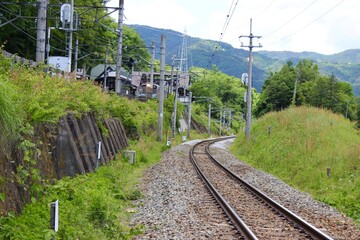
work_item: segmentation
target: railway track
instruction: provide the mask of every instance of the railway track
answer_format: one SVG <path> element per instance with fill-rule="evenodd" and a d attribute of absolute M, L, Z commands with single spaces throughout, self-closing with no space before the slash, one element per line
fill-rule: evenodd
<path fill-rule="evenodd" d="M 211 156 L 209 149 L 210 145 L 218 141 L 225 140 L 229 138 L 220 138 L 222 139 L 207 140 L 198 143 L 191 148 L 189 155 L 191 161 L 202 180 L 217 202 L 221 207 L 233 225 L 241 236 L 240 239 L 325 239 L 330 240 L 332 238 L 298 216 L 285 208 L 234 174 L 223 166 Z"/>

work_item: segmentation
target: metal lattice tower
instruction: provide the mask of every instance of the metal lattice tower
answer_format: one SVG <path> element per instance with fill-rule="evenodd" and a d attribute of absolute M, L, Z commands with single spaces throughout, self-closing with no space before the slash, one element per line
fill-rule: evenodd
<path fill-rule="evenodd" d="M 180 66 L 179 68 L 180 72 L 187 73 L 188 71 L 188 37 L 186 29 L 185 28 L 184 33 L 182 36 L 182 44 L 181 51 L 180 62 Z"/>

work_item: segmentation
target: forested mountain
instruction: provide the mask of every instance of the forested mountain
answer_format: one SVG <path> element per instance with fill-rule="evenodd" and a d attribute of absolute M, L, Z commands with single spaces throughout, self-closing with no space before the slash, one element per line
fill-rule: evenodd
<path fill-rule="evenodd" d="M 254 51 L 253 78 L 253 84 L 257 91 L 261 91 L 265 80 L 268 76 L 270 71 L 278 71 L 286 62 L 291 61 L 295 64 L 303 59 L 311 60 L 318 65 L 321 73 L 328 75 L 333 75 L 342 81 L 348 82 L 353 86 L 355 95 L 360 95 L 360 84 L 358 80 L 360 80 L 360 49 L 354 49 L 330 55 L 326 55 L 313 52 L 268 51 Z M 248 66 L 247 60 L 248 54 L 247 49 L 235 48 L 229 44 L 221 42 L 196 38 L 188 36 L 187 39 L 189 66 L 194 66 L 209 69 L 214 65 L 221 71 L 226 74 L 240 78 L 243 72 L 247 72 Z M 153 40 L 158 47 L 160 44 L 160 35 L 166 34 L 166 60 L 169 65 L 173 54 L 180 58 L 181 46 L 183 41 L 182 37 L 182 33 L 167 29 L 162 29 L 139 25 L 127 25 L 137 31 L 145 41 L 147 46 L 151 46 Z"/>

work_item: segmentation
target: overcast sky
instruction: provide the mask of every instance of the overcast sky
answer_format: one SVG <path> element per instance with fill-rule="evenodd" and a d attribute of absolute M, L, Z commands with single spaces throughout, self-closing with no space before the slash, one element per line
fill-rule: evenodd
<path fill-rule="evenodd" d="M 250 18 L 252 18 L 252 31 L 254 36 L 262 36 L 260 43 L 264 47 L 260 50 L 281 51 L 287 50 L 296 52 L 307 51 L 312 51 L 325 54 L 333 54 L 349 49 L 360 48 L 360 0 L 354 0 L 233 0 L 124 0 L 124 24 L 137 24 L 160 28 L 171 29 L 182 33 L 186 32 L 188 36 L 221 41 L 229 43 L 236 48 L 240 48 L 239 35 L 250 35 Z M 108 6 L 119 6 L 119 0 L 111 0 Z M 249 45 L 248 39 L 242 39 L 243 45 Z M 254 40 L 254 45 L 259 43 Z"/>

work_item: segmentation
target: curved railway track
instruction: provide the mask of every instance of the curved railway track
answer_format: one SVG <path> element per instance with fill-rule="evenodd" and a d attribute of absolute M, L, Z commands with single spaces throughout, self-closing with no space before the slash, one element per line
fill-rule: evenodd
<path fill-rule="evenodd" d="M 231 221 L 231 222 L 241 236 L 241 239 L 311 239 L 330 240 L 332 238 L 319 230 L 315 227 L 279 204 L 275 201 L 234 174 L 223 166 L 210 155 L 209 146 L 215 142 L 229 139 L 230 137 L 202 141 L 196 144 L 190 149 L 189 156 L 191 161 L 202 180 L 217 202 Z"/>

